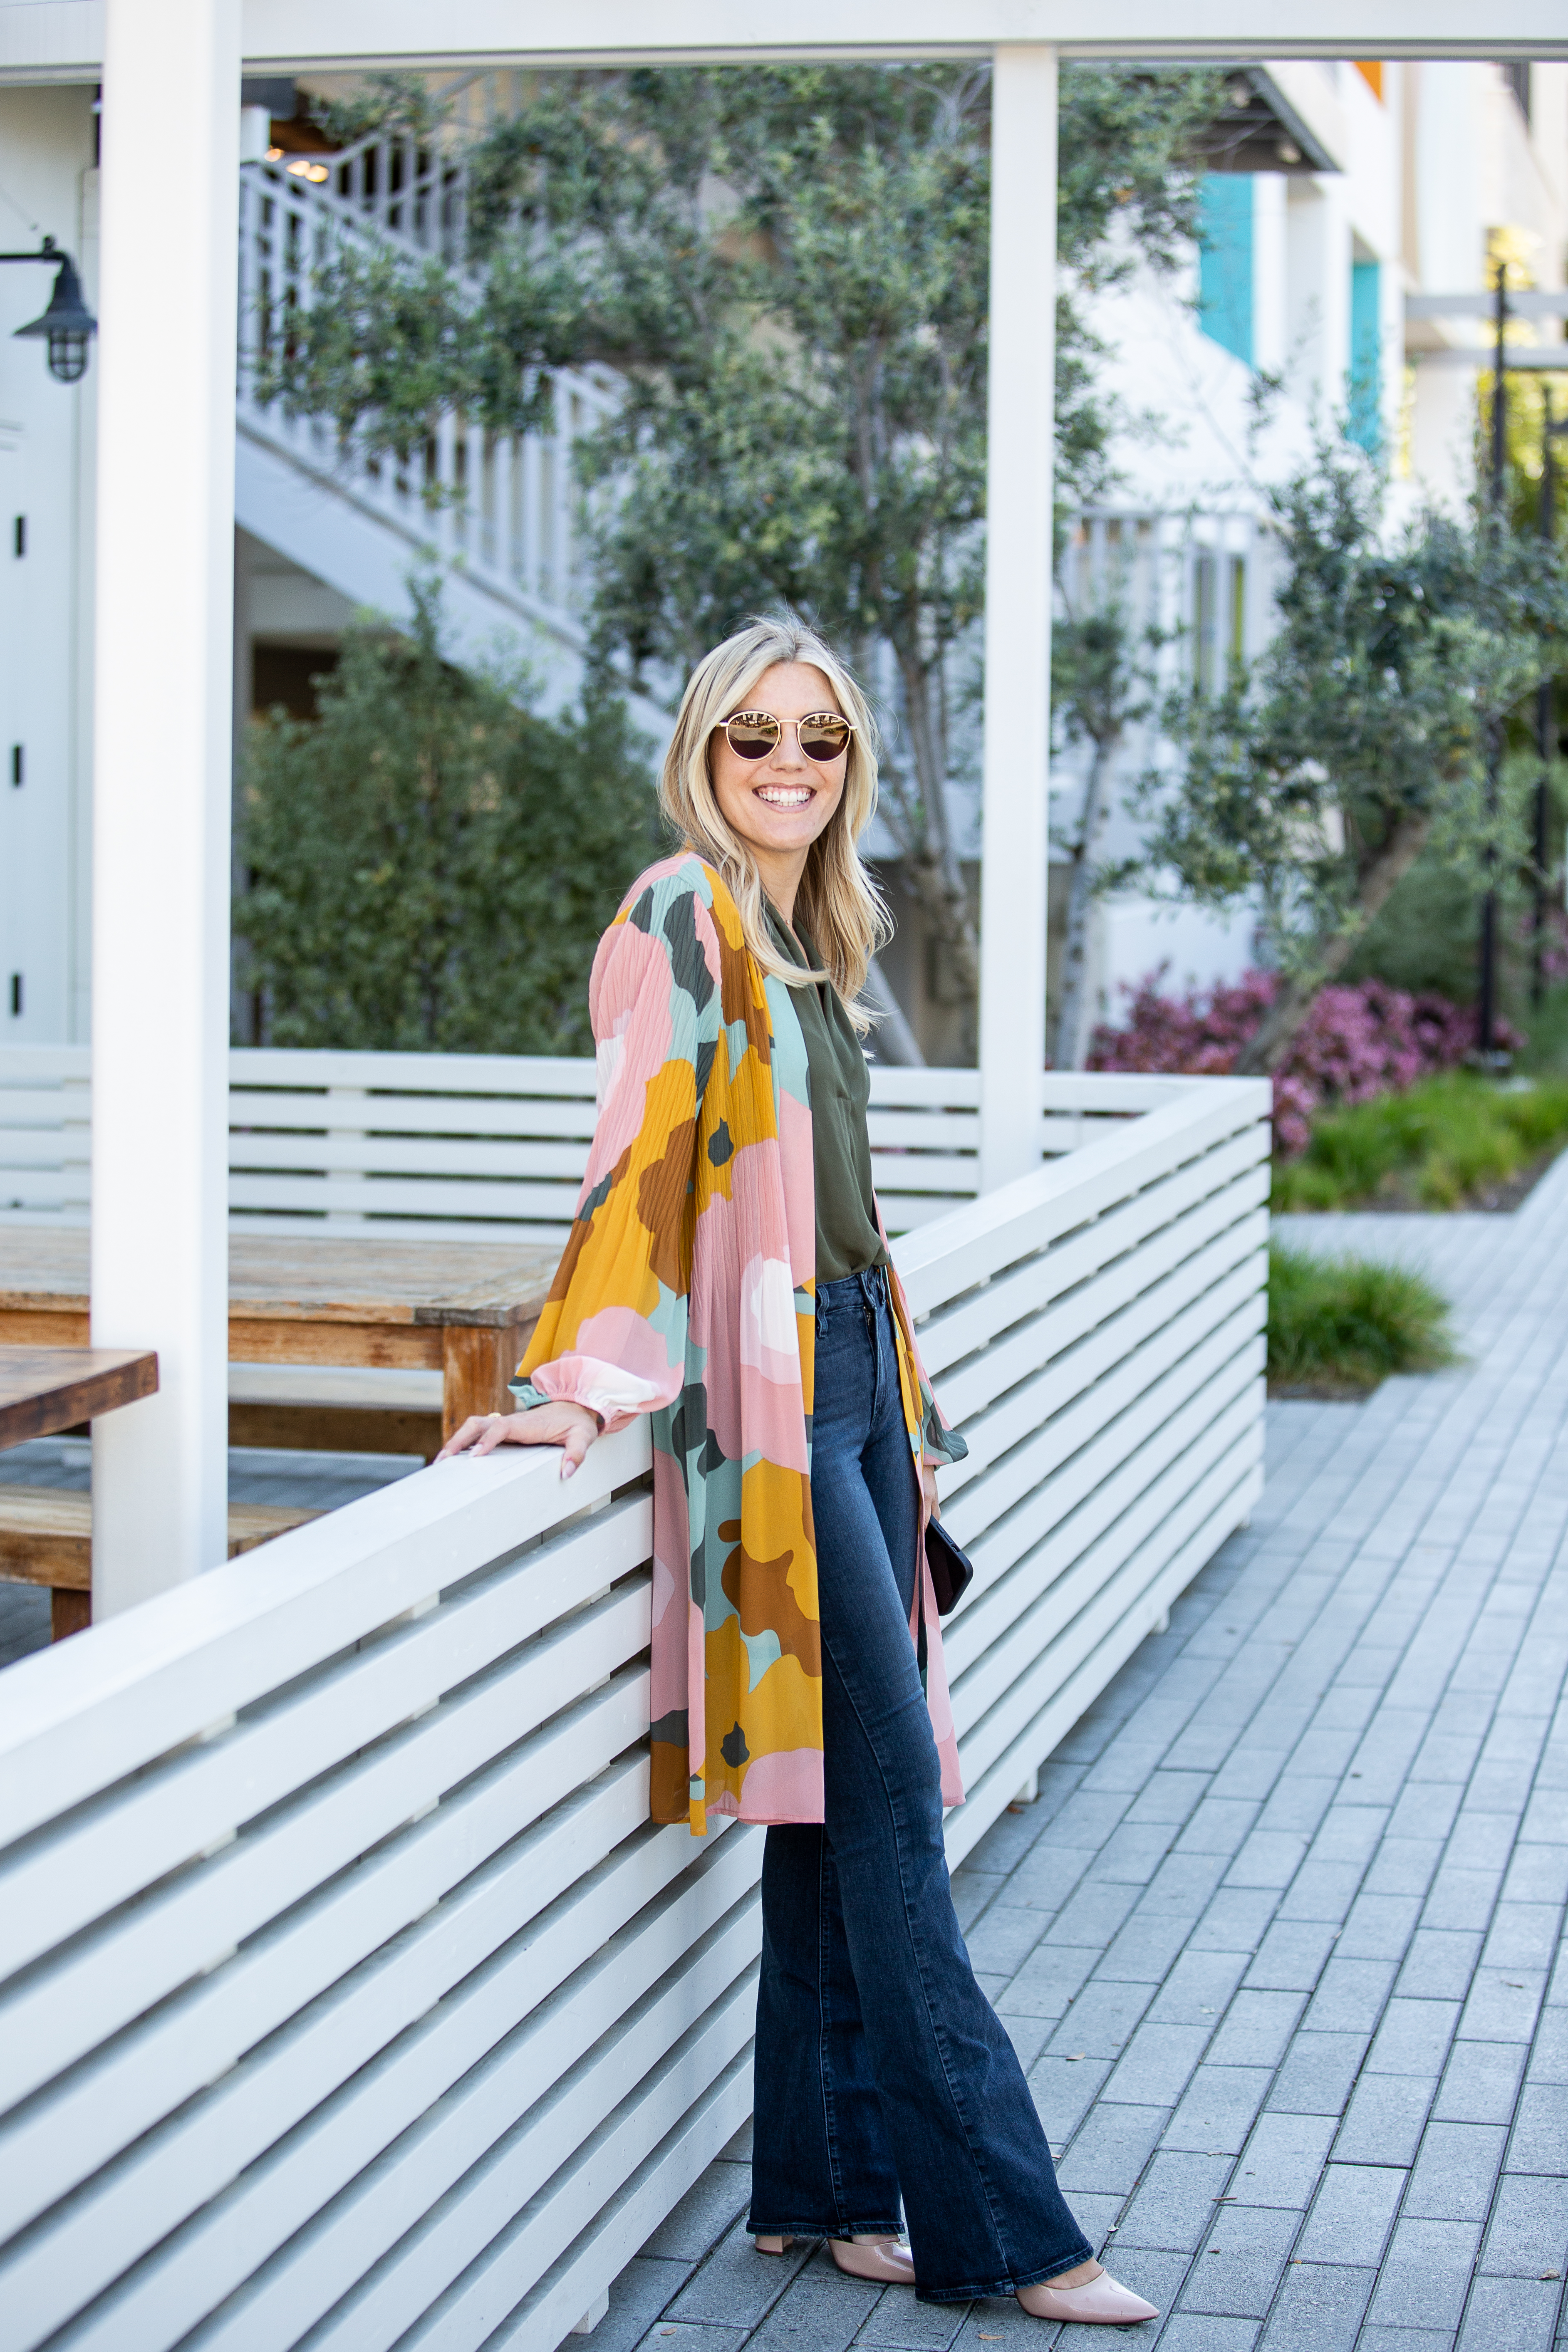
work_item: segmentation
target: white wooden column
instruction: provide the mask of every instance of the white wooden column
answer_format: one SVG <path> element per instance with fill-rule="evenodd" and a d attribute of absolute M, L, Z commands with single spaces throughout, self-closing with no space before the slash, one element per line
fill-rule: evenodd
<path fill-rule="evenodd" d="M 102 106 L 96 618 L 93 973 L 92 1332 L 95 1344 L 157 1349 L 161 1392 L 93 1425 L 94 1612 L 107 1616 L 223 1560 L 226 1549 L 226 1159 L 239 37 L 239 0 L 107 0 Z"/>
<path fill-rule="evenodd" d="M 1044 1060 L 1052 511 L 1058 68 L 1054 48 L 1007 45 L 995 51 L 993 107 L 980 1024 L 981 1187 L 986 1192 L 1039 1164 Z"/>

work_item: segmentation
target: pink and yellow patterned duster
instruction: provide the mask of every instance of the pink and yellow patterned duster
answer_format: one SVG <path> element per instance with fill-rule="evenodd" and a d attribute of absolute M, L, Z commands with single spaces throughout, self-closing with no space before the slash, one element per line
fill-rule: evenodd
<path fill-rule="evenodd" d="M 764 972 L 746 948 L 737 907 L 718 873 L 689 853 L 652 866 L 634 887 L 595 954 L 589 1001 L 597 1052 L 598 1114 L 586 1176 L 563 1256 L 513 1391 L 522 1403 L 574 1400 L 600 1413 L 608 1431 L 648 1412 L 653 1443 L 652 1814 L 704 1834 L 709 1811 L 762 1823 L 823 1819 L 821 1672 L 816 1567 L 810 1492 L 816 1221 L 807 1055 L 789 986 Z M 910 1634 L 924 1641 L 928 1700 L 948 1804 L 963 1799 L 934 1597 L 921 1550 Z M 912 1457 L 958 1455 L 932 1402 L 896 1276 L 893 1280 L 902 1398 Z"/>

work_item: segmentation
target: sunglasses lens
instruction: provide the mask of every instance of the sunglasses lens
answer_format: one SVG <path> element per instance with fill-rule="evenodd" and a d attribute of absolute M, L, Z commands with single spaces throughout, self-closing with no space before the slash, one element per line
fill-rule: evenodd
<path fill-rule="evenodd" d="M 779 740 L 780 730 L 777 721 L 765 714 L 743 713 L 731 718 L 726 724 L 725 732 L 731 750 L 741 758 L 751 761 L 763 760 L 773 751 Z"/>
<path fill-rule="evenodd" d="M 849 742 L 850 728 L 843 719 L 830 714 L 820 714 L 805 719 L 799 723 L 798 739 L 802 754 L 816 761 L 826 763 L 834 761 L 843 753 Z"/>

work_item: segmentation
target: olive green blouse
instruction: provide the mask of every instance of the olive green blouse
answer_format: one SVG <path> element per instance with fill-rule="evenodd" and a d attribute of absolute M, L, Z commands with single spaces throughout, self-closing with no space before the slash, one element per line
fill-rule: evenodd
<path fill-rule="evenodd" d="M 807 1053 L 813 1130 L 816 1234 L 816 1279 L 820 1285 L 886 1262 L 887 1254 L 877 1223 L 868 1130 L 868 1074 L 862 1047 L 839 994 L 828 982 L 792 989 Z M 783 954 L 800 969 L 822 966 L 809 935 L 798 926 L 793 931 L 771 904 L 763 899 L 771 935 Z"/>

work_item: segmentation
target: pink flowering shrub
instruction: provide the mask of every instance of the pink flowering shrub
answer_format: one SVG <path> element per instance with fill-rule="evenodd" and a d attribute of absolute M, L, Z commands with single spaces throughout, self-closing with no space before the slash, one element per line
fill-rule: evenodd
<path fill-rule="evenodd" d="M 1372 978 L 1351 985 L 1330 985 L 1321 989 L 1273 1083 L 1275 1148 L 1286 1159 L 1301 1152 L 1310 1139 L 1311 1114 L 1321 1106 L 1358 1103 L 1384 1093 L 1404 1091 L 1419 1078 L 1460 1065 L 1476 1043 L 1476 1013 L 1433 993 L 1413 995 Z M 1107 1071 L 1226 1074 L 1274 999 L 1276 977 L 1260 970 L 1249 971 L 1239 981 L 1175 997 L 1161 993 L 1164 967 L 1128 992 L 1131 1001 L 1125 1026 L 1096 1029 L 1088 1066 Z M 1516 1048 L 1523 1040 L 1500 1021 L 1499 1044 Z"/>

